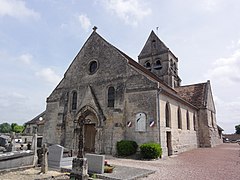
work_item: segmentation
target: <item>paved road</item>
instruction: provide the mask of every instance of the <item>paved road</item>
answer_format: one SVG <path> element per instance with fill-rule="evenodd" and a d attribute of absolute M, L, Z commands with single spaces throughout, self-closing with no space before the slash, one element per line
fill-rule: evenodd
<path fill-rule="evenodd" d="M 201 148 L 179 154 L 179 155 L 159 160 L 151 161 L 143 161 L 127 159 L 109 158 L 109 163 L 117 165 L 148 169 L 151 170 L 155 170 L 156 172 L 143 179 L 160 180 L 192 180 L 190 179 L 199 180 L 240 180 L 240 146 L 236 143 L 232 144 L 231 143 L 227 144 L 223 144 L 213 148 Z"/>

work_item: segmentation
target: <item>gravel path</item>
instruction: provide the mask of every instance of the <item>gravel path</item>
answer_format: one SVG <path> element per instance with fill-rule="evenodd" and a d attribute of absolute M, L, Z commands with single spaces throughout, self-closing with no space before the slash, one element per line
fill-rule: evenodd
<path fill-rule="evenodd" d="M 69 179 L 68 176 L 63 173 L 56 171 L 49 170 L 46 174 L 40 174 L 41 169 L 38 167 L 36 168 L 32 168 L 20 171 L 15 171 L 2 174 L 0 174 L 0 180 L 36 180 L 43 179 L 49 180 L 58 179 Z"/>
<path fill-rule="evenodd" d="M 223 144 L 213 148 L 201 148 L 186 152 L 183 153 L 177 156 L 173 156 L 168 158 L 152 161 L 145 161 L 126 159 L 110 158 L 109 163 L 111 164 L 141 168 L 154 170 L 157 172 L 142 179 L 161 180 L 192 180 L 190 179 L 199 180 L 240 180 L 240 147 L 237 143 L 233 144 Z"/>

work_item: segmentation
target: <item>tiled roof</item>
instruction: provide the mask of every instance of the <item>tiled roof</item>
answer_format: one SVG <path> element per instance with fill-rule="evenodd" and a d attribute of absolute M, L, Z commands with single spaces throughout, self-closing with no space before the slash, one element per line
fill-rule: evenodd
<path fill-rule="evenodd" d="M 38 125 L 46 123 L 45 122 L 45 111 L 43 112 L 31 120 L 24 124 L 38 124 Z M 44 120 L 39 120 L 40 117 L 44 118 L 42 119 Z"/>
<path fill-rule="evenodd" d="M 193 105 L 199 108 L 205 107 L 205 94 L 207 86 L 207 83 L 198 83 L 200 84 L 196 84 L 190 85 L 182 86 L 175 88 L 175 89 L 180 97 L 182 98 Z"/>

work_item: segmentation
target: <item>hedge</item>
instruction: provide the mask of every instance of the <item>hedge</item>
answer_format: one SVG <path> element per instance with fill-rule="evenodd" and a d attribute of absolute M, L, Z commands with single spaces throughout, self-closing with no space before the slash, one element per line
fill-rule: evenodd
<path fill-rule="evenodd" d="M 142 144 L 140 147 L 140 153 L 142 158 L 147 159 L 155 159 L 161 156 L 162 154 L 162 149 L 160 145 L 156 143 L 144 143 L 146 144 Z"/>
<path fill-rule="evenodd" d="M 127 156 L 135 154 L 137 150 L 138 146 L 136 142 L 134 141 L 126 140 L 122 140 L 118 142 L 117 143 L 117 154 L 120 156 Z"/>

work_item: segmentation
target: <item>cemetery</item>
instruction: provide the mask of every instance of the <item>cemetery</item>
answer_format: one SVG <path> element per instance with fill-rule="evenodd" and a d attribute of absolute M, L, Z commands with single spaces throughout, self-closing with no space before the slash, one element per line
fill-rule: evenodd
<path fill-rule="evenodd" d="M 234 159 L 237 165 L 239 165 L 237 154 L 239 150 L 239 145 L 236 143 L 226 143 L 215 148 L 203 149 L 197 149 L 193 152 L 189 152 L 167 158 L 151 160 L 138 159 L 130 157 L 118 157 L 109 155 L 85 153 L 82 149 L 76 156 L 69 150 L 60 145 L 56 144 L 47 147 L 45 143 L 38 150 L 42 156 L 37 156 L 37 146 L 36 141 L 37 137 L 33 136 L 32 146 L 31 146 L 29 151 L 25 145 L 23 150 L 21 150 L 13 138 L 10 138 L 10 142 L 12 149 L 7 148 L 9 152 L 0 152 L 0 179 L 7 179 L 12 180 L 20 178 L 20 177 L 25 180 L 40 179 L 110 179 L 114 180 L 127 179 L 139 179 L 143 178 L 150 179 L 162 178 L 167 176 L 173 178 L 176 174 L 174 169 L 180 169 L 181 171 L 185 168 L 194 169 L 194 173 L 197 169 L 193 168 L 199 165 L 195 163 L 195 159 L 204 158 L 207 162 L 211 164 L 208 160 L 209 156 L 216 161 L 226 162 L 226 158 L 229 150 L 233 152 L 229 158 Z M 192 159 L 190 167 L 184 167 L 185 161 L 189 162 L 189 158 Z M 106 172 L 106 166 L 113 167 L 111 171 Z M 210 168 L 206 168 L 212 172 L 216 171 Z M 40 161 L 37 164 L 37 157 Z M 79 177 L 72 177 L 77 174 Z M 201 156 L 203 152 L 206 156 Z M 204 166 L 198 170 L 204 169 Z M 234 166 L 235 170 L 238 166 Z M 236 173 L 233 174 L 237 177 Z M 190 157 L 193 155 L 194 153 L 194 157 Z M 197 162 L 201 162 L 198 159 Z"/>
<path fill-rule="evenodd" d="M 0 161 L 0 172 L 3 171 L 9 171 L 9 170 L 21 167 L 34 167 L 37 163 L 37 137 L 36 133 L 35 135 L 31 137 L 31 143 L 30 141 L 23 143 L 19 143 L 22 142 L 22 138 L 16 138 L 14 132 L 11 136 L 5 135 L 1 135 L 0 138 L 1 142 Z"/>
<path fill-rule="evenodd" d="M 84 144 L 82 130 L 80 127 L 79 146 L 79 150 L 77 156 L 74 156 L 72 150 L 67 149 L 62 146 L 57 144 L 49 145 L 43 144 L 39 145 L 37 133 L 36 133 L 31 136 L 21 136 L 13 134 L 8 135 L 0 134 L 0 176 L 1 176 L 7 173 L 12 173 L 23 170 L 30 174 L 34 171 L 36 175 L 34 177 L 38 177 L 37 179 L 41 179 L 37 176 L 47 177 L 53 174 L 55 178 L 60 177 L 64 179 L 92 179 L 92 177 L 100 179 L 118 179 L 124 177 L 128 179 L 133 179 L 147 176 L 147 175 L 155 172 L 155 171 L 138 168 L 129 167 L 114 165 L 110 164 L 112 156 L 99 154 L 88 153 L 84 152 Z M 82 127 L 83 123 L 79 125 Z M 36 170 L 38 173 L 36 174 Z"/>

